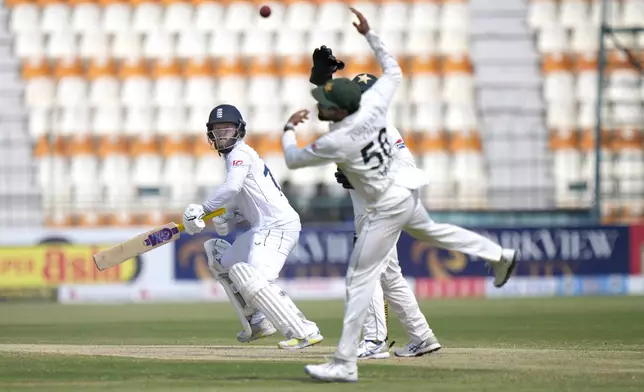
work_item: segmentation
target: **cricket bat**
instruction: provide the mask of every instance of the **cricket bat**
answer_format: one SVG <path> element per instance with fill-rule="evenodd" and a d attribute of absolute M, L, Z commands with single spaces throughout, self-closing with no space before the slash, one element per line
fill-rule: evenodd
<path fill-rule="evenodd" d="M 162 226 L 158 227 L 130 239 L 111 248 L 103 250 L 94 255 L 93 258 L 97 268 L 100 271 L 113 267 L 149 251 L 179 239 L 181 232 L 185 230 L 183 224 L 178 224 L 174 222 L 170 222 Z M 223 208 L 212 212 L 204 216 L 203 220 L 209 220 L 226 212 Z"/>

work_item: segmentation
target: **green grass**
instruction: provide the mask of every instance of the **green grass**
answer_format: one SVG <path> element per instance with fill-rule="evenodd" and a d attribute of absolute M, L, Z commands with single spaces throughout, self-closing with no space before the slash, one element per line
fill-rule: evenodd
<path fill-rule="evenodd" d="M 354 385 L 315 383 L 303 373 L 303 363 L 322 363 L 332 353 L 340 333 L 343 304 L 339 302 L 305 302 L 300 305 L 307 316 L 317 322 L 326 338 L 322 347 L 298 353 L 284 353 L 274 348 L 277 336 L 249 345 L 238 344 L 234 337 L 240 327 L 229 304 L 72 305 L 32 304 L 0 304 L 0 391 L 283 391 L 354 390 L 385 391 L 400 388 L 410 391 L 644 391 L 644 299 L 635 297 L 499 300 L 447 300 L 422 302 L 421 307 L 444 347 L 439 354 L 415 359 L 360 362 L 360 382 Z M 407 341 L 395 318 L 391 315 L 391 337 L 401 345 Z"/>

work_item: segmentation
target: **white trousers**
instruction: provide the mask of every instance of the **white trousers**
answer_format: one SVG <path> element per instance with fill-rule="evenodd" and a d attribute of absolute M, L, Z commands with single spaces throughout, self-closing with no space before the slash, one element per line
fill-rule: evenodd
<path fill-rule="evenodd" d="M 388 329 L 387 316 L 385 312 L 385 298 L 405 329 L 411 343 L 419 343 L 429 338 L 433 333 L 419 307 L 413 291 L 403 276 L 399 262 L 396 244 L 394 244 L 385 261 L 386 267 L 378 282 L 376 282 L 374 294 L 368 307 L 363 328 L 363 340 L 384 341 L 388 339 Z M 355 219 L 356 228 L 361 228 L 365 215 L 357 215 Z"/>
<path fill-rule="evenodd" d="M 373 298 L 377 284 L 384 272 L 389 270 L 388 255 L 397 242 L 403 229 L 417 239 L 435 246 L 477 256 L 487 260 L 500 261 L 503 248 L 488 239 L 468 230 L 453 225 L 434 223 L 421 203 L 416 191 L 396 206 L 385 210 L 374 209 L 365 213 L 365 217 L 357 230 L 360 235 L 352 252 L 346 278 L 346 299 L 344 320 L 342 334 L 335 356 L 339 360 L 353 362 L 357 361 L 357 347 L 368 308 Z M 398 314 L 392 303 L 392 310 Z"/>
<path fill-rule="evenodd" d="M 240 262 L 245 262 L 253 266 L 265 279 L 274 284 L 278 277 L 289 254 L 296 245 L 299 238 L 299 231 L 286 231 L 273 229 L 261 230 L 251 229 L 236 238 L 232 245 L 223 255 L 221 261 L 222 266 L 227 270 L 233 265 Z M 256 311 L 251 317 L 250 324 L 256 324 L 266 318 L 260 311 Z M 303 319 L 310 334 L 318 331 L 317 325 L 311 320 Z M 285 296 L 284 298 L 288 305 L 296 314 L 301 313 L 289 297 Z"/>

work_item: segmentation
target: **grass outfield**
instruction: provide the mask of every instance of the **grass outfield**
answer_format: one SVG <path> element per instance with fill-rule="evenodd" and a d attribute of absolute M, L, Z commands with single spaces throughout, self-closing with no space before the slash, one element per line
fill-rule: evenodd
<path fill-rule="evenodd" d="M 235 341 L 239 325 L 228 303 L 210 304 L 80 305 L 0 304 L 0 391 L 281 391 L 391 391 L 399 387 L 406 391 L 492 391 L 496 392 L 539 391 L 644 391 L 644 298 L 630 297 L 593 298 L 498 300 L 444 300 L 423 302 L 422 307 L 444 348 L 437 354 L 414 359 L 394 359 L 360 362 L 359 384 L 324 384 L 313 381 L 302 372 L 304 363 L 321 363 L 332 353 L 340 333 L 343 302 L 303 302 L 300 308 L 317 323 L 327 339 L 319 346 L 293 354 L 276 349 L 278 336 L 243 346 Z M 391 335 L 398 346 L 407 342 L 398 323 L 391 314 Z"/>

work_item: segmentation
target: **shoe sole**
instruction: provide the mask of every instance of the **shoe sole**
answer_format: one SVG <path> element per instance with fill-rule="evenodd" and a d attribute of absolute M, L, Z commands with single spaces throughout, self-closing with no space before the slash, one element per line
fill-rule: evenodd
<path fill-rule="evenodd" d="M 278 331 L 276 330 L 274 330 L 274 331 L 268 334 L 264 334 L 261 336 L 256 337 L 251 339 L 245 339 L 243 340 L 238 337 L 237 340 L 238 342 L 243 343 L 249 343 L 249 342 L 265 338 L 269 337 L 273 335 Z"/>
<path fill-rule="evenodd" d="M 422 351 L 408 355 L 399 355 L 396 351 L 394 356 L 399 357 L 420 357 L 424 355 L 433 353 L 439 351 L 442 347 L 439 343 L 435 343 L 435 344 L 430 345 L 423 351 Z"/>
<path fill-rule="evenodd" d="M 307 340 L 308 344 L 301 346 L 302 343 L 299 344 L 295 346 L 286 346 L 288 345 L 282 346 L 279 342 L 278 344 L 278 348 L 286 350 L 299 350 L 316 345 L 323 341 L 324 340 L 323 336 L 318 339 L 310 340 L 311 341 Z"/>
<path fill-rule="evenodd" d="M 510 265 L 504 278 L 500 284 L 494 284 L 495 288 L 500 288 L 504 286 L 507 282 L 511 276 L 517 264 L 519 253 L 517 250 Z"/>
<path fill-rule="evenodd" d="M 358 360 L 362 360 L 379 359 L 385 359 L 390 358 L 390 353 L 388 352 L 379 352 L 381 353 L 376 353 L 368 356 L 362 357 L 358 357 Z"/>
<path fill-rule="evenodd" d="M 350 383 L 354 383 L 358 381 L 358 379 L 352 379 L 326 378 L 322 378 L 315 375 L 310 372 L 309 372 L 308 368 L 305 367 L 305 373 L 314 379 L 319 381 L 328 382 L 339 382 Z"/>

